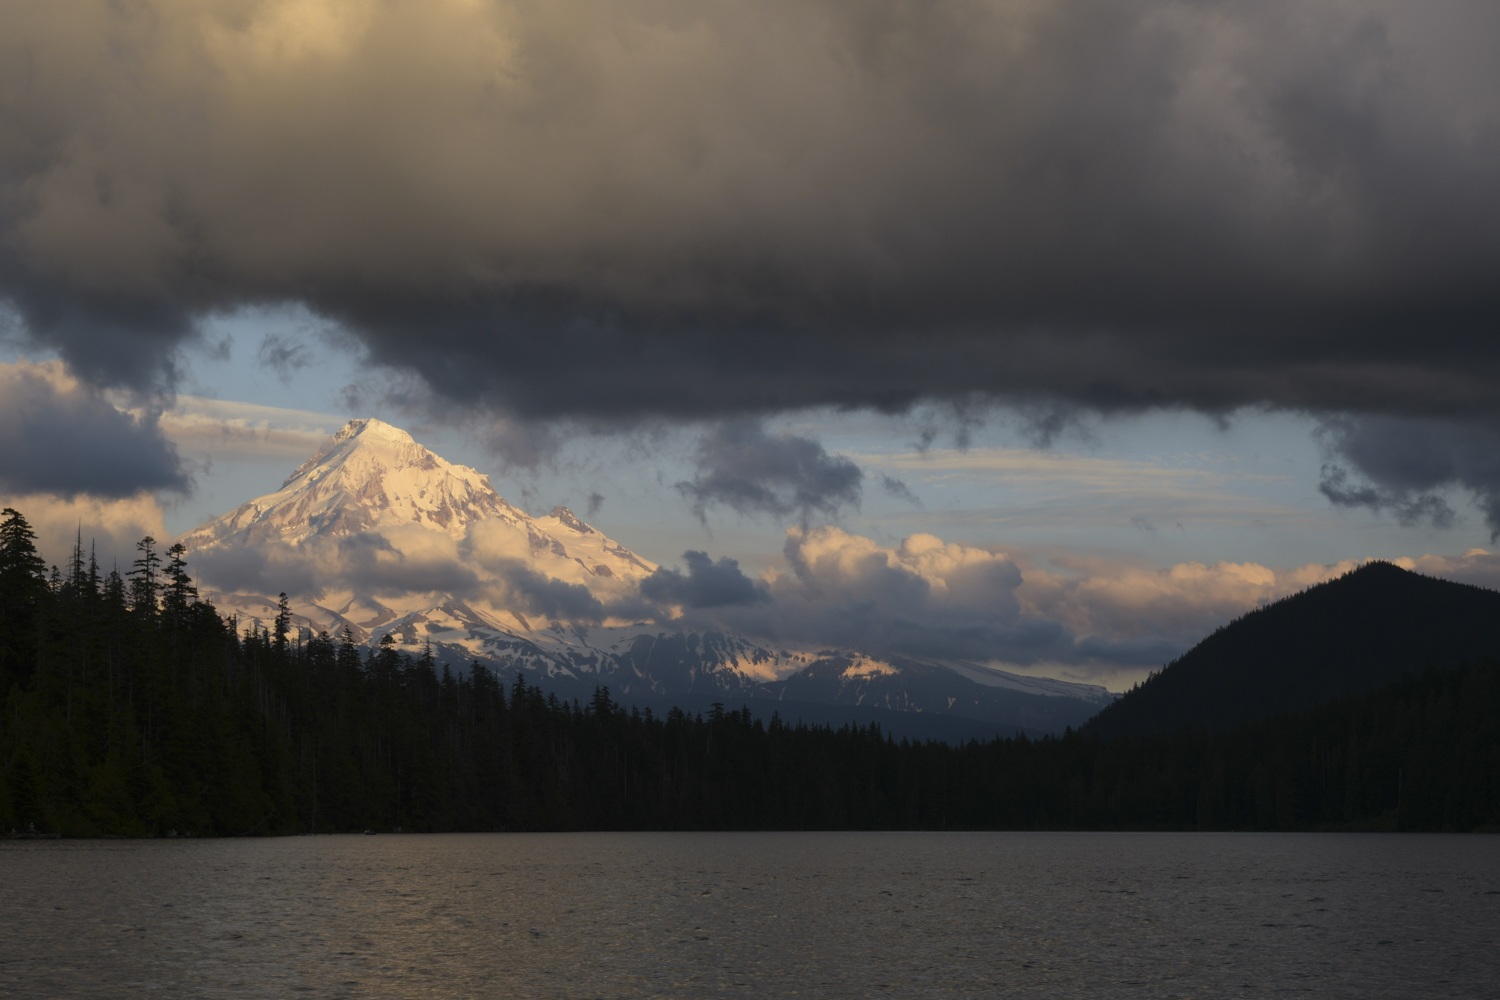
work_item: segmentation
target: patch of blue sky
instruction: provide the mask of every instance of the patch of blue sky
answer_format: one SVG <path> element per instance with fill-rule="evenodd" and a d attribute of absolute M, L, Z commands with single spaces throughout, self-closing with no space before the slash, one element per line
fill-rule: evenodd
<path fill-rule="evenodd" d="M 1143 557 L 1162 566 L 1185 561 L 1251 561 L 1278 566 L 1484 547 L 1489 533 L 1464 496 L 1450 498 L 1460 515 L 1455 527 L 1403 526 L 1387 515 L 1334 509 L 1317 488 L 1324 461 L 1313 417 L 1248 409 L 1223 420 L 1179 411 L 1064 423 L 1046 447 L 1037 447 L 1034 425 L 1025 413 L 997 410 L 963 413 L 933 406 L 897 416 L 830 410 L 790 413 L 770 420 L 770 429 L 817 438 L 830 452 L 851 457 L 867 472 L 863 502 L 841 514 L 841 526 L 890 545 L 915 532 L 1012 551 L 1087 550 Z M 377 416 L 400 425 L 443 457 L 487 471 L 506 499 L 535 513 L 566 504 L 610 535 L 659 563 L 674 564 L 688 548 L 737 558 L 750 570 L 778 564 L 787 524 L 711 509 L 704 527 L 674 485 L 692 477 L 691 445 L 702 428 L 682 427 L 571 438 L 548 462 L 533 470 L 508 466 L 490 446 L 484 425 L 448 426 L 400 406 L 401 394 L 388 392 L 393 376 L 370 364 L 352 337 L 298 305 L 244 309 L 203 318 L 199 336 L 179 357 L 181 399 L 163 422 L 193 472 L 196 488 L 189 497 L 163 496 L 168 528 L 182 531 L 273 489 L 329 434 L 351 417 Z M 11 324 L 0 324 L 0 359 L 43 359 L 47 354 L 25 346 Z M 921 505 L 880 488 L 884 475 L 903 481 Z"/>

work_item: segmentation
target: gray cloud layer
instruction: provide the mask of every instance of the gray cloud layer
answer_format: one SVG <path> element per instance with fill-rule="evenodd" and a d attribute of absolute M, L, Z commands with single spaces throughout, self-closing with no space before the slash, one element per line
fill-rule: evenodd
<path fill-rule="evenodd" d="M 1430 522 L 1441 528 L 1453 523 L 1456 514 L 1441 493 L 1455 486 L 1473 491 L 1494 540 L 1500 536 L 1500 435 L 1493 426 L 1474 426 L 1430 420 L 1405 420 L 1380 417 L 1328 421 L 1323 438 L 1334 456 L 1363 476 L 1364 481 L 1352 476 L 1344 464 L 1330 463 L 1323 468 L 1322 492 L 1337 506 L 1361 506 L 1393 513 L 1401 523 Z"/>
<path fill-rule="evenodd" d="M 162 0 L 82 7 L 24 0 L 0 8 L 0 292 L 18 307 L 32 339 L 59 349 L 76 371 L 101 383 L 143 385 L 160 379 L 198 314 L 255 302 L 297 301 L 350 327 L 377 360 L 418 374 L 442 399 L 525 418 L 712 418 L 822 404 L 899 409 L 918 399 L 1062 400 L 1102 410 L 1181 405 L 1217 412 L 1248 404 L 1494 425 L 1500 410 L 1500 59 L 1500 8 L 1486 0 L 1343 3 L 1335 0 L 907 2 L 626 0 L 436 4 Z"/>
<path fill-rule="evenodd" d="M 760 419 L 744 418 L 726 422 L 699 439 L 694 456 L 698 471 L 692 480 L 675 484 L 705 524 L 707 508 L 723 505 L 744 514 L 768 514 L 778 517 L 797 515 L 805 524 L 814 513 L 835 518 L 844 506 L 858 507 L 862 496 L 863 470 L 843 456 L 829 455 L 818 441 L 788 433 L 769 435 Z"/>
<path fill-rule="evenodd" d="M 1493 407 L 1494 349 L 1482 347 L 1497 315 L 1500 191 L 1500 12 L 1491 3 L 1165 2 L 870 3 L 695 3 L 671 0 L 453 5 L 144 2 L 69 10 L 37 2 L 10 3 L 0 15 L 5 284 L 38 338 L 60 345 L 80 370 L 118 379 L 137 378 L 204 309 L 260 299 L 299 299 L 350 322 L 384 359 L 420 370 L 438 389 L 534 413 L 713 413 L 816 402 L 899 405 L 919 394 L 1048 390 L 1103 406 L 1180 401 L 1213 408 L 1261 400 L 1321 407 L 1459 411 Z M 561 395 L 539 372 L 573 375 L 580 391 Z"/>
<path fill-rule="evenodd" d="M 796 647 L 850 647 L 872 653 L 1026 664 L 1045 663 L 1088 664 L 1106 672 L 1113 667 L 1159 663 L 1185 648 L 1178 635 L 1082 635 L 1062 619 L 1026 611 L 1018 597 L 1023 580 L 1020 568 L 1006 556 L 921 535 L 911 536 L 892 549 L 832 527 L 789 530 L 784 553 L 793 571 L 762 582 L 745 577 L 733 559 L 713 561 L 703 552 L 685 553 L 691 573 L 661 570 L 641 584 L 645 599 L 681 605 L 682 615 L 674 624 L 697 629 L 721 628 Z"/>
<path fill-rule="evenodd" d="M 736 559 L 720 558 L 716 564 L 705 552 L 690 550 L 683 554 L 688 566 L 687 575 L 676 569 L 659 568 L 641 583 L 640 590 L 643 597 L 650 601 L 666 604 L 679 604 L 689 608 L 708 608 L 757 604 L 771 600 L 768 590 L 743 574 Z"/>
<path fill-rule="evenodd" d="M 115 498 L 128 497 L 144 491 L 165 489 L 185 491 L 189 484 L 174 447 L 162 434 L 154 414 L 135 416 L 120 411 L 94 389 L 65 375 L 58 364 L 36 365 L 24 363 L 0 366 L 0 492 L 15 494 L 48 493 L 71 497 L 80 494 Z"/>

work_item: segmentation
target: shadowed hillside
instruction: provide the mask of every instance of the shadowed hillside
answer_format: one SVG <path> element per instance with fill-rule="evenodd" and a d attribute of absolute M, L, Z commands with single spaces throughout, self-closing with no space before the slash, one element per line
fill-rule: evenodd
<path fill-rule="evenodd" d="M 1477 662 L 1500 653 L 1500 592 L 1423 576 L 1384 562 L 1372 562 L 1347 574 L 1250 613 L 1213 633 L 1177 660 L 1095 716 L 1083 731 L 1103 736 L 1142 735 L 1202 727 L 1217 732 L 1283 712 L 1301 710 L 1329 700 L 1371 690 L 1429 665 L 1446 666 Z"/>
<path fill-rule="evenodd" d="M 129 576 L 104 575 L 77 543 L 68 570 L 44 575 L 28 523 L 13 509 L 0 510 L 0 827 L 23 839 L 108 835 L 254 835 L 362 830 L 1095 829 L 1500 829 L 1500 659 L 1475 668 L 1428 669 L 1382 688 L 1217 735 L 1194 732 L 1108 740 L 1067 730 L 1061 738 L 994 738 L 956 743 L 901 739 L 852 717 L 807 723 L 797 702 L 762 700 L 770 718 L 714 701 L 701 715 L 672 705 L 663 715 L 621 707 L 602 686 L 585 702 L 549 696 L 518 674 L 510 687 L 477 661 L 459 676 L 426 649 L 412 660 L 387 633 L 376 650 L 359 650 L 351 634 L 297 636 L 285 602 L 268 630 L 227 618 L 195 596 L 180 544 L 161 556 L 147 537 Z"/>

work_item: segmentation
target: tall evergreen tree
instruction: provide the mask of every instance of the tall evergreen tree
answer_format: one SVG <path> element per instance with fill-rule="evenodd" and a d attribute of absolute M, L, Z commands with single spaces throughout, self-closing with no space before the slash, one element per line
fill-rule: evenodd
<path fill-rule="evenodd" d="M 183 615 L 191 601 L 197 596 L 197 589 L 193 586 L 191 577 L 186 570 L 186 547 L 179 542 L 172 545 L 168 550 L 169 557 L 165 573 L 165 584 L 163 592 L 163 611 L 169 616 L 173 629 L 177 628 Z"/>
<path fill-rule="evenodd" d="M 35 546 L 35 533 L 23 515 L 15 509 L 7 507 L 0 511 L 0 589 L 0 695 L 14 682 L 24 684 L 34 671 L 36 646 L 36 614 L 48 588 L 45 576 L 46 567 Z"/>
<path fill-rule="evenodd" d="M 130 601 L 132 609 L 138 614 L 154 615 L 158 612 L 159 576 L 161 560 L 155 549 L 156 540 L 148 534 L 136 546 L 141 555 L 134 561 L 130 575 Z"/>
<path fill-rule="evenodd" d="M 98 597 L 101 580 L 100 570 L 97 558 L 95 541 L 91 540 L 91 546 L 88 571 L 88 579 L 87 586 L 89 594 L 94 597 Z"/>
<path fill-rule="evenodd" d="M 273 621 L 273 644 L 279 655 L 285 655 L 287 644 L 287 638 L 290 631 L 292 614 L 290 610 L 287 592 L 281 592 L 279 596 L 277 613 Z"/>
<path fill-rule="evenodd" d="M 71 596 L 78 598 L 83 597 L 86 589 L 88 576 L 81 545 L 81 521 L 76 531 L 75 544 L 70 555 L 69 570 L 66 583 Z"/>

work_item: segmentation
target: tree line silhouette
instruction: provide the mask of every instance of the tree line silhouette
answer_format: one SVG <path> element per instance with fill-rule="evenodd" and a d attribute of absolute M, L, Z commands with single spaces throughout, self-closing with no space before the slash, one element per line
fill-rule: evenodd
<path fill-rule="evenodd" d="M 891 739 L 875 726 L 815 727 L 716 706 L 706 717 L 673 710 L 663 716 L 620 706 L 600 687 L 588 704 L 560 701 L 517 674 L 509 681 L 478 662 L 458 674 L 427 651 L 412 658 L 386 639 L 362 649 L 349 633 L 306 635 L 293 628 L 285 597 L 270 628 L 247 627 L 197 597 L 179 544 L 161 554 L 148 536 L 128 573 L 103 572 L 78 537 L 66 570 L 44 568 L 25 517 L 6 508 L 0 530 L 0 828 L 72 836 L 248 835 L 358 831 L 833 829 L 1500 829 L 1500 664 L 1423 670 L 1383 688 L 1218 734 L 1186 729 L 1171 735 L 1106 739 L 1096 735 L 949 744 Z"/>
<path fill-rule="evenodd" d="M 1106 737 L 1168 732 L 1188 726 L 1224 733 L 1251 721 L 1309 708 L 1342 696 L 1376 689 L 1408 675 L 1416 664 L 1454 667 L 1500 656 L 1500 592 L 1420 574 L 1374 559 L 1347 573 L 1248 612 L 1209 635 L 1130 693 L 1099 712 L 1082 729 Z"/>

